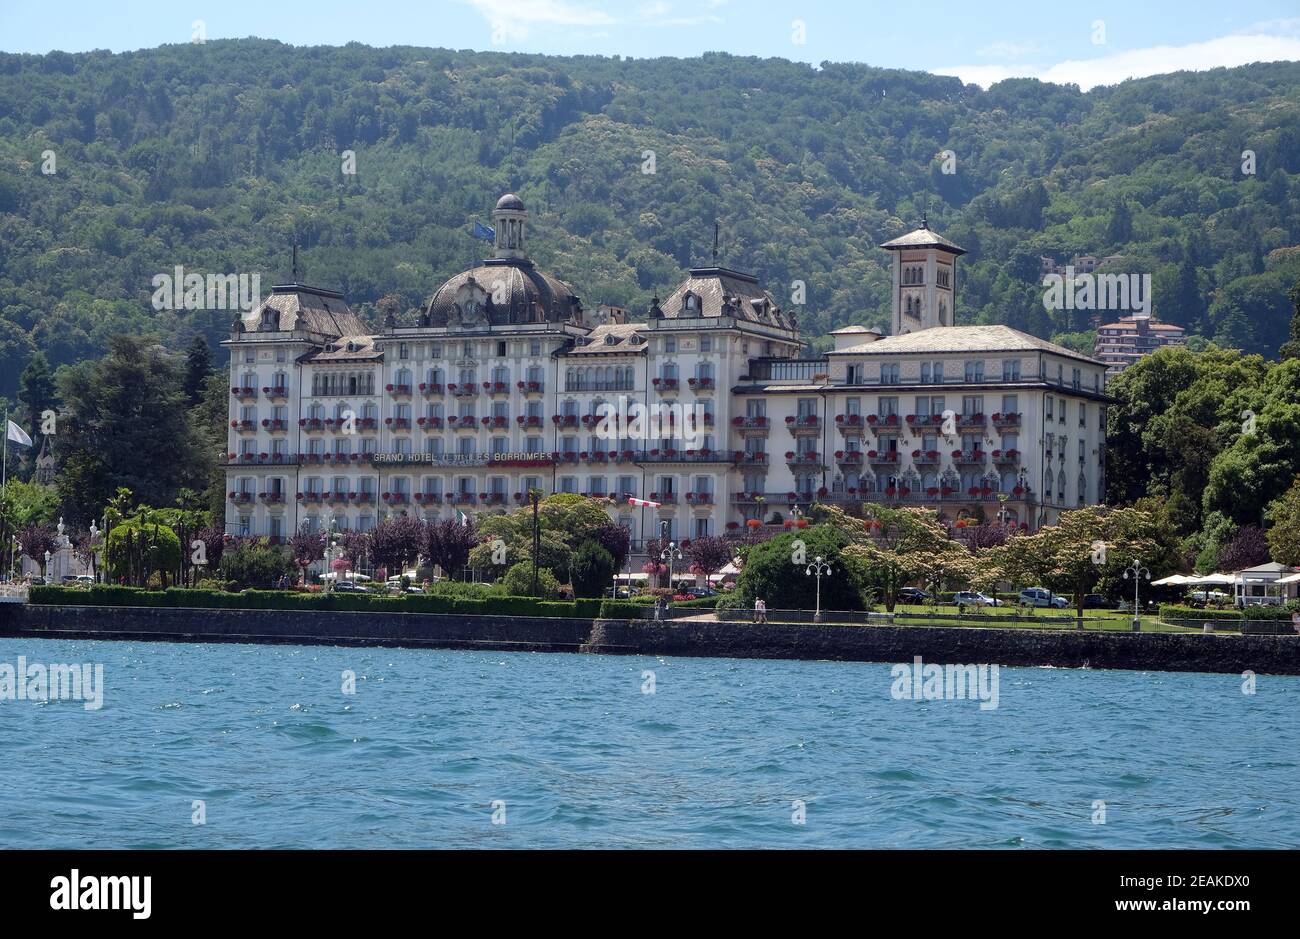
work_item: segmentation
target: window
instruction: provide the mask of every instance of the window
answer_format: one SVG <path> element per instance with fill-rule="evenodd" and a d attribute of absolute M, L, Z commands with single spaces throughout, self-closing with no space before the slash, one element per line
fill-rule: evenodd
<path fill-rule="evenodd" d="M 1006 414 L 1017 414 L 1019 410 L 1018 407 L 1018 395 L 1002 395 L 1001 413 Z"/>
<path fill-rule="evenodd" d="M 1004 360 L 1002 364 L 1003 381 L 1018 381 L 1020 378 L 1020 360 Z"/>
<path fill-rule="evenodd" d="M 898 397 L 880 397 L 878 400 L 878 414 L 883 417 L 894 416 L 898 415 Z"/>
<path fill-rule="evenodd" d="M 532 341 L 530 344 L 530 355 L 535 357 L 542 355 L 540 341 Z"/>
<path fill-rule="evenodd" d="M 965 364 L 965 380 L 968 382 L 982 382 L 984 379 L 984 363 L 981 359 L 980 361 L 967 361 Z"/>
<path fill-rule="evenodd" d="M 881 384 L 896 384 L 899 380 L 900 366 L 896 363 L 882 364 L 881 369 Z"/>
<path fill-rule="evenodd" d="M 405 360 L 410 358 L 410 349 L 408 343 L 399 343 L 398 350 L 398 359 Z"/>
<path fill-rule="evenodd" d="M 670 354 L 676 354 L 676 338 L 671 336 L 664 338 L 664 352 Z"/>
<path fill-rule="evenodd" d="M 503 341 L 499 341 L 497 344 L 497 357 L 505 357 L 507 354 L 507 343 Z"/>
<path fill-rule="evenodd" d="M 1045 416 L 1047 420 L 1052 420 L 1054 416 L 1054 398 L 1050 395 L 1045 396 Z"/>
<path fill-rule="evenodd" d="M 1081 401 L 1078 406 L 1079 415 L 1078 426 L 1085 429 L 1087 425 L 1087 404 Z"/>
<path fill-rule="evenodd" d="M 704 337 L 700 339 L 700 353 L 712 352 L 712 344 L 711 337 Z"/>

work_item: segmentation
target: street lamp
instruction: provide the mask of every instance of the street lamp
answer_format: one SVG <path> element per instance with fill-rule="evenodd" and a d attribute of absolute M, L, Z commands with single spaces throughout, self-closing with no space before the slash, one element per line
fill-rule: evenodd
<path fill-rule="evenodd" d="M 681 560 L 685 557 L 678 547 L 677 542 L 669 542 L 666 548 L 660 552 L 660 561 L 667 561 L 669 574 L 668 581 L 668 585 L 670 592 L 673 588 L 673 574 L 674 560 Z"/>
<path fill-rule="evenodd" d="M 816 575 L 816 605 L 814 619 L 814 623 L 822 623 L 822 616 L 820 608 L 820 581 L 823 576 L 830 576 L 832 572 L 830 565 L 820 556 L 816 556 L 813 562 L 806 567 L 806 575 Z"/>
<path fill-rule="evenodd" d="M 1134 607 L 1132 625 L 1132 631 L 1140 631 L 1140 619 L 1139 588 L 1142 579 L 1150 580 L 1151 576 L 1150 570 L 1143 565 L 1139 559 L 1134 559 L 1123 571 L 1123 576 L 1126 580 L 1131 578 L 1134 582 Z"/>

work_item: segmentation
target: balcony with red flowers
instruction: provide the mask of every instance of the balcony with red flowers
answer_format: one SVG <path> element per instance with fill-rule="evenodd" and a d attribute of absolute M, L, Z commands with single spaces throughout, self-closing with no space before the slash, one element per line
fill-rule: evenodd
<path fill-rule="evenodd" d="M 399 492 L 383 492 L 382 497 L 383 501 L 387 504 L 395 505 L 404 504 L 408 501 L 408 494 Z"/>
<path fill-rule="evenodd" d="M 285 502 L 285 492 L 264 492 L 259 494 L 259 499 L 269 505 L 279 505 Z"/>
<path fill-rule="evenodd" d="M 273 400 L 285 400 L 288 396 L 288 388 L 284 386 L 265 386 L 261 389 L 263 395 Z"/>
<path fill-rule="evenodd" d="M 448 392 L 454 396 L 460 398 L 472 398 L 477 397 L 479 390 L 478 385 L 469 383 L 464 384 L 450 383 L 447 386 Z"/>
<path fill-rule="evenodd" d="M 762 451 L 756 451 L 738 450 L 734 452 L 734 459 L 736 463 L 745 466 L 755 466 L 766 467 L 768 464 L 768 456 L 766 452 Z"/>
<path fill-rule="evenodd" d="M 766 435 L 770 426 L 767 416 L 738 416 L 731 419 L 731 426 L 746 435 Z"/>
<path fill-rule="evenodd" d="M 1018 412 L 1006 412 L 1008 413 L 997 412 L 992 415 L 992 422 L 995 427 L 1000 428 L 1014 428 L 1020 426 L 1022 415 Z"/>
<path fill-rule="evenodd" d="M 257 428 L 253 420 L 232 420 L 229 425 L 238 432 L 242 433 L 255 432 Z"/>
<path fill-rule="evenodd" d="M 579 451 L 564 451 L 557 454 L 557 461 L 568 463 L 577 463 L 579 459 Z"/>
<path fill-rule="evenodd" d="M 498 381 L 483 381 L 482 386 L 485 394 L 492 396 L 508 396 L 511 390 L 508 382 Z"/>
<path fill-rule="evenodd" d="M 964 414 L 958 415 L 958 426 L 963 429 L 983 429 L 987 424 L 986 416 L 982 413 L 975 413 L 973 414 Z"/>
<path fill-rule="evenodd" d="M 900 453 L 896 450 L 886 450 L 882 451 L 870 450 L 866 455 L 868 460 L 872 465 L 889 466 L 898 465 L 900 461 Z"/>
<path fill-rule="evenodd" d="M 250 504 L 253 500 L 253 493 L 245 491 L 233 491 L 228 494 L 229 501 L 237 505 L 245 505 Z"/>
<path fill-rule="evenodd" d="M 867 415 L 866 421 L 869 427 L 875 430 L 886 429 L 898 429 L 903 423 L 899 415 L 895 414 L 881 415 L 877 414 Z"/>
<path fill-rule="evenodd" d="M 846 451 L 835 451 L 835 457 L 836 463 L 845 466 L 854 466 L 861 465 L 863 461 L 863 455 L 862 451 L 856 450 L 848 450 Z"/>
<path fill-rule="evenodd" d="M 288 428 L 288 424 L 287 420 L 281 419 L 263 419 L 261 423 L 263 428 L 272 433 L 281 433 L 286 432 Z"/>
<path fill-rule="evenodd" d="M 541 428 L 542 424 L 542 417 L 538 415 L 521 415 L 516 418 L 517 423 L 524 428 Z"/>
<path fill-rule="evenodd" d="M 943 422 L 943 414 L 910 414 L 905 417 L 905 422 L 909 427 L 918 429 L 927 428 L 938 428 L 942 426 Z"/>
<path fill-rule="evenodd" d="M 713 505 L 714 497 L 711 492 L 687 492 L 685 498 L 687 503 L 699 507 L 707 507 Z"/>
<path fill-rule="evenodd" d="M 444 426 L 444 418 L 440 417 L 421 417 L 417 419 L 417 424 L 428 431 L 441 430 Z"/>
<path fill-rule="evenodd" d="M 505 416 L 485 416 L 480 419 L 482 425 L 490 429 L 503 429 L 509 427 L 509 418 Z"/>
<path fill-rule="evenodd" d="M 504 505 L 506 498 L 506 493 L 502 492 L 487 492 L 485 493 L 480 493 L 480 497 L 483 504 L 490 505 Z"/>
<path fill-rule="evenodd" d="M 408 397 L 411 395 L 412 387 L 408 384 L 390 384 L 385 385 L 386 392 L 395 397 L 401 396 Z"/>
<path fill-rule="evenodd" d="M 578 416 L 573 414 L 566 414 L 562 415 L 552 415 L 552 422 L 560 428 L 577 428 L 579 421 Z"/>
<path fill-rule="evenodd" d="M 657 377 L 652 379 L 652 385 L 655 391 L 661 394 L 672 393 L 676 393 L 680 387 L 680 383 L 679 379 Z"/>
<path fill-rule="evenodd" d="M 442 503 L 442 494 L 434 492 L 415 492 L 412 497 L 416 503 L 428 506 Z"/>
<path fill-rule="evenodd" d="M 443 383 L 420 383 L 418 387 L 419 391 L 426 397 L 434 397 L 443 395 L 445 389 Z"/>
<path fill-rule="evenodd" d="M 385 418 L 385 424 L 394 430 L 410 429 L 411 423 L 410 418 L 395 417 Z"/>
<path fill-rule="evenodd" d="M 711 392 L 715 389 L 715 382 L 713 378 L 709 377 L 703 377 L 697 378 L 693 377 L 688 379 L 688 384 L 691 389 L 698 393 Z"/>
<path fill-rule="evenodd" d="M 859 414 L 840 414 L 835 417 L 835 424 L 842 434 L 846 436 L 851 435 L 862 435 L 865 425 L 864 418 Z"/>
<path fill-rule="evenodd" d="M 450 415 L 446 418 L 448 427 L 454 430 L 460 430 L 477 431 L 479 424 L 475 416 L 471 415 L 464 416 Z"/>
<path fill-rule="evenodd" d="M 952 453 L 952 458 L 955 463 L 967 465 L 983 465 L 987 455 L 984 451 L 980 450 L 964 451 L 966 450 L 954 450 Z"/>
<path fill-rule="evenodd" d="M 349 493 L 349 501 L 359 504 L 373 504 L 375 501 L 375 493 L 363 491 L 361 492 Z"/>
<path fill-rule="evenodd" d="M 544 393 L 544 382 L 538 381 L 518 381 L 517 388 L 526 395 L 539 395 Z"/>
<path fill-rule="evenodd" d="M 325 428 L 325 421 L 321 418 L 301 418 L 298 425 L 306 432 L 311 433 L 322 432 Z"/>
<path fill-rule="evenodd" d="M 1000 465 L 1017 465 L 1021 455 L 1017 449 L 1013 448 L 1004 450 L 998 449 L 992 451 L 993 462 Z"/>
<path fill-rule="evenodd" d="M 258 394 L 258 389 L 254 387 L 244 386 L 231 386 L 231 392 L 232 396 L 244 400 L 253 400 L 257 398 Z"/>
<path fill-rule="evenodd" d="M 321 504 L 324 500 L 324 493 L 319 491 L 304 491 L 297 493 L 297 501 L 307 504 Z"/>
<path fill-rule="evenodd" d="M 820 432 L 821 428 L 820 421 L 817 415 L 799 415 L 797 416 L 787 416 L 785 420 L 788 430 L 795 435 L 807 434 L 811 435 Z"/>
<path fill-rule="evenodd" d="M 349 500 L 350 496 L 348 492 L 341 490 L 332 490 L 324 494 L 325 501 L 331 504 L 344 504 Z"/>
<path fill-rule="evenodd" d="M 792 451 L 787 451 L 785 455 L 786 462 L 794 469 L 818 467 L 821 465 L 819 455 L 817 451 L 804 451 L 800 452 Z"/>
<path fill-rule="evenodd" d="M 664 492 L 666 493 L 651 492 L 648 497 L 648 501 L 657 502 L 663 504 L 677 504 L 678 496 L 677 492 Z"/>

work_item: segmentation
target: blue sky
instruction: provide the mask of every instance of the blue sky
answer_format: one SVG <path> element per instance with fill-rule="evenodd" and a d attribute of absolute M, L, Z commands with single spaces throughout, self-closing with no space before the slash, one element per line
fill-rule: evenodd
<path fill-rule="evenodd" d="M 401 0 L 316 0 L 310 3 L 275 0 L 140 0 L 46 3 L 0 0 L 0 50 L 15 52 L 128 50 L 189 41 L 199 20 L 207 39 L 259 36 L 302 45 L 361 43 L 377 46 L 400 44 L 464 49 L 636 56 L 693 56 L 710 50 L 808 61 L 847 61 L 952 74 L 984 85 L 1015 74 L 1092 86 L 1144 74 L 1285 59 L 1300 60 L 1300 7 L 1295 0 L 1259 0 L 1228 4 L 1206 0 L 1134 0 L 1055 4 L 1017 0 L 981 0 L 884 3 L 877 0 Z"/>

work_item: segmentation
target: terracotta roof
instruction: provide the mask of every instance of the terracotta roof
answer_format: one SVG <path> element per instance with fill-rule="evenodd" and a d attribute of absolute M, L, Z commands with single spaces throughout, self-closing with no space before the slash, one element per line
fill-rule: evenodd
<path fill-rule="evenodd" d="M 1038 338 L 1007 326 L 999 325 L 935 326 L 827 353 L 829 355 L 882 355 L 906 353 L 1041 351 L 1099 364 L 1097 360 L 1061 346 Z"/>

